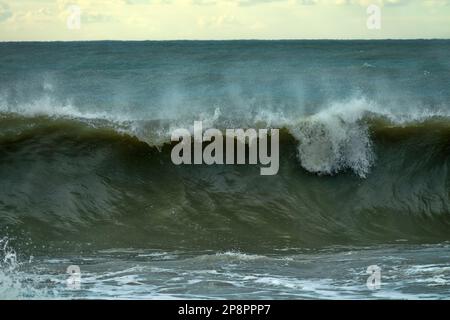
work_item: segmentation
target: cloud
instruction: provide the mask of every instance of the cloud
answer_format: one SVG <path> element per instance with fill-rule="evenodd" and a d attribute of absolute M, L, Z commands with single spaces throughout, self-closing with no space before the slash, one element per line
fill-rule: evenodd
<path fill-rule="evenodd" d="M 219 16 L 201 17 L 198 19 L 197 24 L 201 27 L 220 27 L 228 25 L 240 25 L 240 23 L 236 17 L 232 15 L 221 15 Z"/>
<path fill-rule="evenodd" d="M 285 2 L 285 0 L 237 0 L 236 2 L 241 6 L 249 6 L 263 4 L 271 3 L 276 2 Z"/>
<path fill-rule="evenodd" d="M 296 2 L 297 3 L 303 5 L 314 5 L 319 3 L 319 0 L 295 0 Z"/>
<path fill-rule="evenodd" d="M 0 2 L 0 22 L 3 22 L 9 19 L 13 15 L 12 12 L 7 4 L 3 3 Z"/>
<path fill-rule="evenodd" d="M 58 16 L 56 11 L 50 8 L 46 7 L 37 8 L 31 9 L 24 11 L 18 11 L 13 14 L 8 20 L 9 23 L 15 24 L 19 24 L 26 23 L 24 24 L 37 23 L 48 23 L 54 21 L 56 16 Z"/>
<path fill-rule="evenodd" d="M 83 14 L 82 13 L 81 18 L 83 23 L 94 23 L 113 22 L 118 20 L 113 16 L 99 13 L 87 13 Z"/>
<path fill-rule="evenodd" d="M 0 39 L 106 39 L 204 39 L 219 38 L 223 39 L 252 38 L 311 38 L 412 37 L 450 37 L 448 22 L 450 11 L 450 0 L 39 0 L 24 0 L 18 1 L 0 0 L 0 22 L 4 28 Z M 383 8 L 383 18 L 386 22 L 379 34 L 367 33 L 365 24 L 366 14 L 364 8 L 371 4 L 376 4 Z M 66 25 L 70 5 L 78 5 L 81 10 L 81 22 L 87 26 L 76 33 L 67 31 Z"/>
<path fill-rule="evenodd" d="M 170 4 L 174 2 L 171 0 L 123 0 L 125 4 L 130 5 L 141 5 L 158 4 Z"/>
<path fill-rule="evenodd" d="M 334 0 L 335 4 L 340 5 L 355 5 L 368 6 L 372 4 L 374 4 L 382 6 L 394 6 L 410 4 L 411 3 L 416 1 L 418 0 Z"/>
<path fill-rule="evenodd" d="M 450 6 L 450 0 L 424 0 L 424 3 L 429 6 Z"/>
<path fill-rule="evenodd" d="M 217 1 L 215 0 L 191 0 L 191 3 L 194 5 L 206 6 L 215 5 L 217 4 Z"/>
<path fill-rule="evenodd" d="M 242 7 L 247 6 L 254 6 L 267 4 L 272 3 L 285 3 L 293 5 L 307 6 L 314 5 L 354 5 L 367 6 L 371 4 L 376 4 L 382 6 L 393 6 L 404 5 L 409 4 L 415 2 L 420 3 L 424 2 L 425 3 L 436 4 L 449 3 L 450 0 L 380 0 L 222 0 L 222 4 L 223 3 L 228 3 L 235 4 Z M 221 1 L 217 0 L 191 0 L 191 3 L 195 5 L 210 6 L 219 4 Z M 135 1 L 139 1 L 139 0 L 133 0 Z M 129 1 L 134 1 L 132 0 L 128 0 Z"/>

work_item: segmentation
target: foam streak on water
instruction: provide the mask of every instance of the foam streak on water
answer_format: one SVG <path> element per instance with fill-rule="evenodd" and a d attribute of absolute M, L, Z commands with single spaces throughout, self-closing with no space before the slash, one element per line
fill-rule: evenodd
<path fill-rule="evenodd" d="M 117 249 L 97 252 L 87 256 L 67 256 L 61 259 L 41 257 L 36 259 L 30 271 L 11 275 L 17 283 L 14 289 L 2 292 L 1 298 L 12 298 L 11 293 L 18 297 L 84 299 L 287 299 L 446 299 L 450 291 L 449 279 L 448 244 L 435 246 L 413 246 L 397 245 L 380 248 L 343 247 L 309 251 L 294 249 L 287 249 L 269 254 L 258 254 L 233 251 L 219 252 L 195 252 L 149 250 Z M 369 276 L 365 271 L 370 264 L 381 267 L 381 288 L 373 291 L 365 285 Z M 67 286 L 68 275 L 64 272 L 68 265 L 76 262 L 81 268 L 81 286 L 77 289 Z M 23 283 L 32 281 L 42 289 L 33 291 L 33 297 Z"/>

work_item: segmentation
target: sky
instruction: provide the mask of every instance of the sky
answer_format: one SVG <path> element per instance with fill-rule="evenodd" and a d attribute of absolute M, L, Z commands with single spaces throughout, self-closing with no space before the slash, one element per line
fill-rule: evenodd
<path fill-rule="evenodd" d="M 107 40 L 164 40 L 187 39 L 347 39 L 450 38 L 450 0 L 12 0 L 0 0 L 0 41 Z"/>

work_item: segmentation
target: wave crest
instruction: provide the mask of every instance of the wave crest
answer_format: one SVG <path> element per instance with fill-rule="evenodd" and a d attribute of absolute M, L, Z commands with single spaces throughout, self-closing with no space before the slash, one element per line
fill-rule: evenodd
<path fill-rule="evenodd" d="M 332 104 L 331 106 L 311 115 L 295 117 L 290 117 L 282 113 L 263 109 L 249 118 L 231 118 L 218 108 L 211 114 L 205 113 L 191 119 L 131 119 L 123 115 L 102 113 L 84 113 L 69 105 L 58 108 L 42 101 L 38 104 L 9 110 L 2 104 L 0 118 L 3 124 L 0 137 L 9 138 L 31 129 L 57 127 L 69 130 L 81 130 L 84 134 L 96 135 L 99 131 L 111 136 L 116 134 L 135 138 L 151 147 L 161 148 L 170 143 L 171 132 L 180 127 L 192 129 L 193 120 L 202 120 L 204 129 L 215 128 L 224 130 L 228 128 L 278 128 L 283 129 L 294 138 L 297 144 L 298 158 L 301 165 L 307 171 L 321 175 L 333 175 L 349 169 L 361 178 L 366 178 L 374 164 L 377 157 L 374 148 L 373 135 L 381 130 L 412 127 L 420 123 L 426 123 L 438 118 L 448 123 L 449 115 L 438 111 L 433 112 L 425 110 L 416 113 L 396 114 L 380 107 L 363 98 Z"/>

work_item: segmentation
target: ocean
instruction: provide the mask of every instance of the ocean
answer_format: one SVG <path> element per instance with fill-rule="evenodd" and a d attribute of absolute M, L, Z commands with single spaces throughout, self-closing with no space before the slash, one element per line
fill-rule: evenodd
<path fill-rule="evenodd" d="M 450 40 L 317 41 L 291 41 L 27 42 L 0 44 L 0 299 L 113 299 L 448 299 L 450 290 Z M 190 128 L 195 121 L 202 121 L 204 128 L 275 128 L 280 130 L 279 170 L 276 175 L 260 176 L 260 165 L 174 165 L 171 160 L 171 132 L 177 128 Z M 369 286 L 370 266 L 379 270 L 377 287 Z M 80 269 L 75 275 L 66 272 L 71 265 Z"/>

